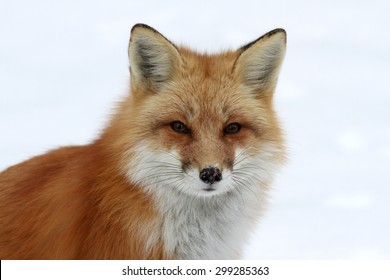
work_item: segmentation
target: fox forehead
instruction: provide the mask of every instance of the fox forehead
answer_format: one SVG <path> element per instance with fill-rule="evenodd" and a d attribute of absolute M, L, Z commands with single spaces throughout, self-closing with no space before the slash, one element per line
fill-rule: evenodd
<path fill-rule="evenodd" d="M 245 94 L 239 83 L 232 74 L 232 69 L 236 56 L 232 51 L 225 54 L 213 55 L 199 54 L 185 49 L 186 51 L 182 50 L 185 63 L 178 75 L 173 81 L 166 83 L 159 93 L 153 96 L 157 105 L 166 106 L 165 109 L 172 109 L 178 112 L 183 112 L 188 119 L 193 119 L 198 117 L 203 111 L 207 114 L 215 114 L 223 116 L 227 116 L 240 107 L 246 107 L 254 102 L 254 97 L 249 94 Z"/>
<path fill-rule="evenodd" d="M 168 87 L 162 92 L 148 99 L 144 112 L 155 120 L 156 118 L 167 122 L 177 120 L 206 124 L 211 122 L 224 124 L 235 121 L 247 122 L 253 125 L 257 123 L 264 123 L 267 115 L 267 104 L 261 100 L 257 100 L 248 94 L 242 92 L 238 86 L 226 78 L 222 78 L 220 81 L 212 79 L 199 79 L 195 77 L 192 77 L 176 82 L 171 87 Z"/>
<path fill-rule="evenodd" d="M 181 56 L 185 62 L 185 70 L 181 73 L 185 76 L 186 75 L 194 75 L 199 77 L 203 79 L 209 78 L 212 80 L 219 80 L 225 78 L 233 79 L 233 68 L 239 54 L 237 51 L 227 51 L 213 54 L 201 53 L 194 51 L 184 47 L 180 47 L 179 49 Z"/>
<path fill-rule="evenodd" d="M 266 115 L 266 111 L 271 105 L 268 98 L 258 99 L 252 94 L 246 90 L 233 74 L 234 65 L 238 56 L 238 52 L 228 51 L 216 54 L 201 54 L 185 48 L 179 48 L 180 52 L 185 63 L 174 82 L 167 84 L 166 93 L 161 92 L 161 98 L 158 102 L 177 112 L 182 112 L 186 119 L 190 120 L 202 120 L 208 121 L 212 118 L 218 118 L 223 122 L 228 122 L 231 118 L 236 119 L 240 114 L 240 118 L 253 122 L 259 121 Z"/>
<path fill-rule="evenodd" d="M 167 98 L 167 102 L 169 102 L 173 109 L 179 110 L 182 109 L 186 112 L 186 117 L 189 119 L 195 119 L 200 117 L 204 114 L 208 115 L 212 114 L 215 116 L 221 116 L 226 117 L 230 113 L 229 111 L 234 103 L 233 100 L 238 99 L 238 89 L 236 85 L 230 82 L 227 78 L 223 77 L 219 79 L 205 78 L 198 77 L 195 75 L 192 76 L 177 82 L 176 86 L 172 90 L 170 94 L 170 98 Z"/>

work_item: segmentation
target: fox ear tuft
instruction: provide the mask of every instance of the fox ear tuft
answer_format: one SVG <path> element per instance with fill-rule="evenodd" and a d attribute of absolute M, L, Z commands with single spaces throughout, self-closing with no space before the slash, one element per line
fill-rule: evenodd
<path fill-rule="evenodd" d="M 131 79 L 132 84 L 136 86 L 143 86 L 153 90 L 157 90 L 166 82 L 172 79 L 180 66 L 181 62 L 181 56 L 176 46 L 153 28 L 143 24 L 136 24 L 132 29 L 128 52 L 129 56 Z"/>
<path fill-rule="evenodd" d="M 238 50 L 239 55 L 235 63 L 234 68 L 235 75 L 237 75 L 243 84 L 245 86 L 253 93 L 257 96 L 272 93 L 276 85 L 280 67 L 284 57 L 286 46 L 286 32 L 282 29 L 275 29 L 256 40 L 244 46 Z"/>

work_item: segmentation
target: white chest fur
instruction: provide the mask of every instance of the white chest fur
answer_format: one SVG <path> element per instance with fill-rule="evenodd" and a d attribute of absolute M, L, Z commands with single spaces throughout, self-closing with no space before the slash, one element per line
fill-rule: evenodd
<path fill-rule="evenodd" d="M 162 230 L 164 246 L 169 256 L 173 254 L 180 259 L 239 259 L 243 244 L 248 240 L 248 236 L 258 214 L 262 200 L 259 193 L 247 192 L 243 191 L 241 192 L 233 192 L 214 197 L 192 197 L 177 193 L 163 194 L 158 198 L 159 209 L 163 217 Z"/>

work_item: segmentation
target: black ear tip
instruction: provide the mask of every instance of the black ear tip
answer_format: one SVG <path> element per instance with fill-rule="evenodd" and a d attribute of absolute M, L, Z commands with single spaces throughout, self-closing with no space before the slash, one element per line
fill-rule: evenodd
<path fill-rule="evenodd" d="M 158 33 L 157 30 L 156 30 L 150 26 L 146 24 L 142 23 L 138 23 L 136 24 L 132 27 L 131 32 L 132 34 L 135 30 L 140 29 L 146 29 L 152 31 L 156 33 Z"/>
<path fill-rule="evenodd" d="M 277 28 L 269 32 L 262 36 L 262 38 L 266 38 L 271 37 L 277 34 L 283 36 L 285 41 L 286 41 L 287 37 L 287 33 L 286 33 L 285 29 L 281 28 Z"/>
<path fill-rule="evenodd" d="M 285 30 L 286 29 L 281 28 L 277 28 L 273 30 L 268 33 L 268 34 L 272 35 L 277 33 L 281 33 L 279 32 L 286 34 L 287 34 Z"/>
<path fill-rule="evenodd" d="M 284 41 L 285 43 L 287 39 L 287 34 L 285 30 L 282 28 L 277 28 L 265 34 L 259 38 L 254 41 L 251 42 L 241 47 L 241 50 L 242 52 L 246 50 L 258 42 L 271 37 L 274 35 L 278 34 L 283 35 Z"/>

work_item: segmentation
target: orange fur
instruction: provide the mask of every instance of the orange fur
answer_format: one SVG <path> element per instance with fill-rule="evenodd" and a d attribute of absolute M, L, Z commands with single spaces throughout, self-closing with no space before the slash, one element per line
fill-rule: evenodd
<path fill-rule="evenodd" d="M 0 177 L 1 192 L 0 217 L 0 259 L 152 259 L 165 258 L 160 244 L 148 255 L 143 252 L 142 236 L 148 232 L 148 223 L 153 224 L 156 219 L 156 214 L 153 210 L 150 199 L 135 186 L 130 185 L 115 169 L 115 164 L 108 154 L 102 153 L 101 144 L 99 142 L 83 147 L 70 147 L 62 148 L 34 158 L 5 170 Z"/>
<path fill-rule="evenodd" d="M 132 69 L 131 92 L 119 106 L 110 123 L 98 139 L 89 145 L 60 148 L 13 166 L 0 173 L 0 259 L 153 259 L 176 258 L 175 254 L 167 255 L 161 233 L 161 215 L 151 194 L 128 178 L 129 162 L 137 165 L 134 148 L 139 143 L 145 143 L 152 149 L 175 150 L 185 162 L 199 169 L 210 163 L 218 162 L 223 169 L 232 165 L 235 148 L 251 146 L 249 156 L 261 150 L 264 142 L 274 142 L 281 152 L 274 159 L 278 162 L 283 161 L 283 144 L 281 132 L 272 108 L 272 94 L 275 82 L 261 89 L 261 93 L 254 98 L 246 87 L 242 86 L 243 80 L 239 57 L 246 50 L 242 49 L 214 55 L 198 54 L 185 48 L 177 48 L 179 55 L 173 54 L 174 59 L 181 59 L 184 63 L 175 63 L 169 77 L 174 82 L 166 82 L 161 90 L 158 84 L 135 77 L 137 69 Z M 175 120 L 184 120 L 193 131 L 191 136 L 174 132 L 168 124 Z M 221 134 L 225 124 L 239 121 L 242 125 L 241 133 L 225 136 Z M 175 53 L 175 49 L 171 47 L 170 52 Z M 162 42 L 165 38 L 157 37 Z M 165 91 L 159 94 L 155 91 Z"/>

